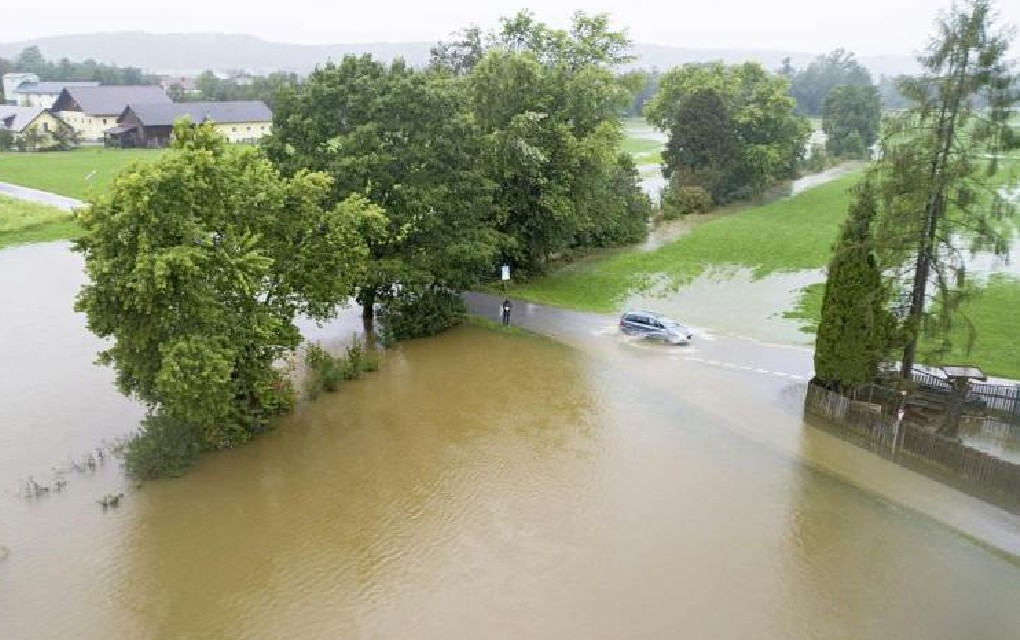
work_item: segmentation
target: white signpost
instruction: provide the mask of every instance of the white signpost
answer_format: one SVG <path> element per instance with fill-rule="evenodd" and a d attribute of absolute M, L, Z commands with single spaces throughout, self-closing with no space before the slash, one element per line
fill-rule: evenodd
<path fill-rule="evenodd" d="M 502 281 L 506 281 L 510 280 L 510 265 L 504 264 L 501 269 L 502 277 Z"/>

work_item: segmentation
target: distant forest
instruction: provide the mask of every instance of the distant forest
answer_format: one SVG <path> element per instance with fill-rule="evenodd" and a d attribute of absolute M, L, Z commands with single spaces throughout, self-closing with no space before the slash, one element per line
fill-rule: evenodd
<path fill-rule="evenodd" d="M 34 73 L 43 81 L 97 81 L 105 85 L 135 85 L 158 84 L 160 76 L 132 66 L 123 67 L 109 64 L 99 63 L 92 59 L 74 63 L 65 57 L 56 62 L 45 59 L 37 45 L 25 48 L 15 59 L 0 58 L 0 74 L 15 73 Z M 300 78 L 294 73 L 275 72 L 264 76 L 256 76 L 237 71 L 224 80 L 211 71 L 206 71 L 196 78 L 193 90 L 188 90 L 179 84 L 169 84 L 168 93 L 175 102 L 195 101 L 262 100 L 272 108 L 275 102 L 274 98 L 280 88 L 300 84 Z M 0 85 L 0 103 L 6 99 Z"/>
<path fill-rule="evenodd" d="M 907 103 L 897 89 L 897 81 L 901 76 L 881 76 L 877 84 L 868 69 L 856 59 L 853 53 L 839 49 L 819 56 L 802 68 L 794 68 L 789 57 L 785 59 L 781 67 L 775 70 L 779 75 L 786 77 L 790 84 L 789 94 L 796 100 L 799 114 L 811 117 L 820 117 L 825 97 L 834 87 L 842 85 L 868 85 L 877 87 L 884 109 L 897 109 L 905 107 Z M 631 72 L 644 77 L 636 85 L 638 89 L 627 115 L 631 117 L 640 117 L 646 104 L 656 94 L 661 73 L 658 69 L 640 72 Z"/>
<path fill-rule="evenodd" d="M 777 72 L 790 80 L 790 95 L 797 100 L 799 113 L 810 116 L 819 116 L 825 95 L 835 86 L 842 84 L 871 84 L 877 86 L 884 109 L 902 108 L 906 103 L 896 88 L 897 77 L 882 76 L 876 84 L 869 72 L 851 53 L 838 49 L 819 56 L 803 68 L 794 68 L 787 57 Z M 74 63 L 65 57 L 57 61 L 46 60 L 38 46 L 28 46 L 14 59 L 0 58 L 0 74 L 21 72 L 34 73 L 43 81 L 96 81 L 107 85 L 158 84 L 159 76 L 132 66 L 124 67 L 96 62 L 93 58 Z M 167 90 L 172 99 L 179 102 L 196 101 L 261 100 L 273 108 L 280 88 L 301 84 L 301 77 L 291 72 L 274 72 L 267 75 L 253 75 L 238 70 L 224 79 L 208 69 L 197 77 L 193 89 L 171 84 Z M 628 72 L 635 78 L 630 84 L 636 91 L 627 115 L 639 118 L 645 105 L 657 91 L 661 71 L 654 69 Z M 5 98 L 0 87 L 0 102 Z"/>
<path fill-rule="evenodd" d="M 17 73 L 35 73 L 41 81 L 96 81 L 108 85 L 124 85 L 155 84 L 159 81 L 157 75 L 146 73 L 136 67 L 122 67 L 99 63 L 91 59 L 80 62 L 73 62 L 65 57 L 56 62 L 46 60 L 37 46 L 26 47 L 14 60 L 0 57 L 0 74 Z M 7 97 L 2 94 L 2 86 L 0 86 L 0 102 Z"/>

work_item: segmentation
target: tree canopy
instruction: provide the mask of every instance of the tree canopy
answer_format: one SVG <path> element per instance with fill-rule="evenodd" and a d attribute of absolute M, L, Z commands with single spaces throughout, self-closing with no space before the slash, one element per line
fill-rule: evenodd
<path fill-rule="evenodd" d="M 883 250 L 883 262 L 912 300 L 906 324 L 910 337 L 902 359 L 904 377 L 908 376 L 915 360 L 918 335 L 925 330 L 948 350 L 949 338 L 959 304 L 970 291 L 962 252 L 968 250 L 1007 254 L 1011 232 L 1001 221 L 1016 210 L 998 191 L 999 153 L 1017 143 L 1008 121 L 1018 100 L 1012 63 L 1006 58 L 1013 33 L 996 25 L 994 8 L 989 0 L 965 0 L 943 16 L 925 54 L 920 57 L 923 74 L 901 80 L 900 91 L 912 105 L 887 121 L 878 168 L 883 205 L 878 221 Z"/>
<path fill-rule="evenodd" d="M 854 54 L 843 49 L 837 49 L 831 52 L 818 56 L 805 68 L 795 72 L 786 68 L 791 82 L 790 95 L 796 100 L 798 111 L 803 114 L 817 116 L 822 114 L 825 99 L 832 89 L 840 85 L 853 85 L 872 86 L 873 81 L 869 71 L 855 58 Z"/>
<path fill-rule="evenodd" d="M 521 12 L 484 37 L 473 31 L 459 43 L 437 46 L 433 66 L 464 75 L 471 109 L 484 134 L 488 151 L 485 171 L 495 185 L 493 221 L 506 240 L 501 257 L 523 271 L 539 271 L 550 256 L 573 248 L 610 245 L 635 241 L 645 234 L 650 205 L 638 185 L 638 176 L 631 158 L 618 150 L 622 137 L 622 115 L 631 101 L 636 78 L 619 76 L 617 67 L 628 60 L 629 42 L 621 32 L 611 30 L 606 16 L 577 13 L 569 30 L 554 29 L 536 21 L 530 13 Z"/>
<path fill-rule="evenodd" d="M 794 176 L 809 133 L 808 121 L 794 113 L 794 100 L 787 95 L 788 85 L 785 78 L 768 72 L 757 62 L 731 66 L 716 63 L 705 65 L 690 64 L 673 69 L 662 76 L 659 91 L 645 109 L 647 120 L 670 135 L 663 156 L 663 174 L 679 187 L 701 187 L 711 194 L 717 204 L 761 193 L 773 181 Z"/>
<path fill-rule="evenodd" d="M 332 206 L 329 200 L 332 179 L 320 173 L 299 172 L 287 179 L 256 149 L 227 145 L 210 124 L 194 126 L 182 121 L 175 126 L 173 147 L 155 161 L 130 167 L 114 180 L 108 194 L 96 197 L 80 217 L 84 232 L 75 249 L 83 254 L 89 280 L 78 296 L 76 309 L 85 313 L 90 330 L 113 343 L 100 353 L 100 362 L 115 367 L 119 390 L 142 401 L 153 415 L 193 426 L 197 447 L 208 449 L 234 446 L 265 427 L 267 419 L 291 405 L 290 383 L 276 365 L 298 345 L 301 338 L 293 320 L 299 312 L 324 320 L 347 298 L 364 272 L 368 251 L 357 230 L 384 218 L 378 209 L 355 197 Z"/>
<path fill-rule="evenodd" d="M 366 332 L 371 333 L 374 303 L 395 294 L 398 288 L 463 287 L 491 268 L 499 237 L 490 227 L 492 186 L 484 172 L 485 145 L 473 117 L 467 110 L 461 87 L 455 78 L 432 71 L 418 71 L 399 60 L 387 65 L 365 56 L 347 56 L 337 64 L 328 64 L 314 72 L 304 85 L 282 91 L 274 117 L 274 132 L 265 144 L 270 156 L 287 175 L 297 175 L 306 170 L 323 171 L 333 177 L 328 200 L 334 204 L 358 194 L 386 210 L 386 225 L 362 227 L 362 240 L 369 248 L 369 266 L 357 280 L 357 298 L 363 307 Z"/>
<path fill-rule="evenodd" d="M 847 217 L 841 229 L 827 273 L 820 321 L 815 345 L 814 364 L 816 378 L 830 388 L 848 389 L 873 381 L 878 371 L 878 367 L 893 342 L 896 322 L 886 309 L 888 290 L 876 257 L 873 226 L 878 210 L 878 192 L 872 180 L 867 177 L 854 187 Z"/>
<path fill-rule="evenodd" d="M 855 158 L 867 158 L 871 147 L 877 141 L 881 123 L 881 102 L 877 88 L 871 85 L 837 85 L 827 95 L 824 102 L 822 128 L 826 135 L 826 151 L 830 156 Z"/>

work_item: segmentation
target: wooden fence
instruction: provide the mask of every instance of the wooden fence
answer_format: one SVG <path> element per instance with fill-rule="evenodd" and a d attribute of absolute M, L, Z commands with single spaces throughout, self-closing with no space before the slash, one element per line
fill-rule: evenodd
<path fill-rule="evenodd" d="M 987 454 L 908 422 L 897 425 L 896 417 L 883 414 L 878 406 L 841 395 L 814 384 L 809 384 L 804 407 L 807 413 L 827 418 L 841 435 L 860 445 L 893 458 L 903 454 L 926 464 L 980 489 L 982 493 L 990 493 L 1005 499 L 1013 507 L 1020 505 L 1020 466 Z"/>

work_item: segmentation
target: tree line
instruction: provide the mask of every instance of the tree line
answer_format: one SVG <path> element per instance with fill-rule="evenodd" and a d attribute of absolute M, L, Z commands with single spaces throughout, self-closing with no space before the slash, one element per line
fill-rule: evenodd
<path fill-rule="evenodd" d="M 0 57 L 0 75 L 11 73 L 35 73 L 41 81 L 94 81 L 109 85 L 124 85 L 157 84 L 159 77 L 135 67 L 122 67 L 100 63 L 90 59 L 80 62 L 72 62 L 66 57 L 54 62 L 46 59 L 37 46 L 30 46 L 21 51 L 13 60 Z M 7 99 L 0 86 L 0 102 Z"/>

